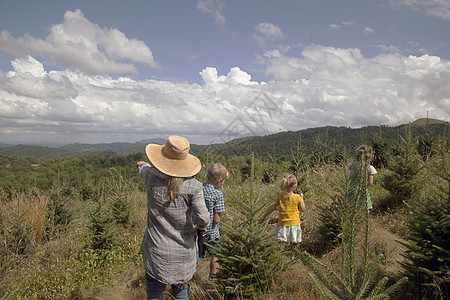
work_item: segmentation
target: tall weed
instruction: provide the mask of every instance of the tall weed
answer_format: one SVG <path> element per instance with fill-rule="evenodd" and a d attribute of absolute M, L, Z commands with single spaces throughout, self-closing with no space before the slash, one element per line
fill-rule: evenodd
<path fill-rule="evenodd" d="M 3 254 L 26 254 L 33 246 L 42 241 L 45 235 L 45 230 L 48 223 L 47 214 L 48 196 L 40 192 L 36 187 L 26 192 L 12 191 L 10 196 L 0 189 L 0 210 L 2 249 Z"/>

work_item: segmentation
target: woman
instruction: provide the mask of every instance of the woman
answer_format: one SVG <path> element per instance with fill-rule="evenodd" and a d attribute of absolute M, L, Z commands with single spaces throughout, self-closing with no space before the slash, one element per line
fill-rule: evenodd
<path fill-rule="evenodd" d="M 209 214 L 204 201 L 202 186 L 200 182 L 192 177 L 201 170 L 201 162 L 194 156 L 189 154 L 190 145 L 187 139 L 179 136 L 170 136 L 167 140 L 165 145 L 150 144 L 146 146 L 146 153 L 148 158 L 153 166 L 142 161 L 137 162 L 137 166 L 146 186 L 148 206 L 147 224 L 141 248 L 146 275 L 147 299 L 160 299 L 168 283 L 172 287 L 172 296 L 176 299 L 188 299 L 188 287 L 187 283 L 192 277 L 195 272 L 198 254 L 197 249 L 197 234 L 196 229 L 204 230 L 209 222 Z M 196 228 L 192 224 L 192 215 L 197 219 Z"/>

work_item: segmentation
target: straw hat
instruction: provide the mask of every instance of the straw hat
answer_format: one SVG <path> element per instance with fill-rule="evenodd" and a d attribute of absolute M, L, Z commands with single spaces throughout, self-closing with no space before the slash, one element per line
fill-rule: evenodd
<path fill-rule="evenodd" d="M 190 145 L 186 138 L 178 136 L 170 136 L 164 145 L 150 144 L 147 145 L 145 150 L 147 156 L 152 164 L 159 170 L 165 174 L 176 177 L 189 177 L 198 173 L 201 168 L 201 163 L 199 159 L 189 153 Z"/>

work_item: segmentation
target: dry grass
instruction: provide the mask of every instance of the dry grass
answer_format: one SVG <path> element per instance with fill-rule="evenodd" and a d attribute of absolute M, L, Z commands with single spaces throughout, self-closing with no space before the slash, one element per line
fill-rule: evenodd
<path fill-rule="evenodd" d="M 0 194 L 0 219 L 5 225 L 9 220 L 8 212 L 15 209 L 19 203 L 27 212 L 27 220 L 35 226 L 34 240 L 36 245 L 34 253 L 21 261 L 17 259 L 3 269 L 7 274 L 0 280 L 0 293 L 11 290 L 26 275 L 31 274 L 29 281 L 34 284 L 51 280 L 61 280 L 61 289 L 67 288 L 75 291 L 74 298 L 81 299 L 123 299 L 136 300 L 145 298 L 145 284 L 143 268 L 133 262 L 122 264 L 102 275 L 109 277 L 99 281 L 72 283 L 78 278 L 67 278 L 73 271 L 69 272 L 64 268 L 69 268 L 68 263 L 82 249 L 87 228 L 87 222 L 85 212 L 89 210 L 91 203 L 74 200 L 69 203 L 76 217 L 64 233 L 52 241 L 39 244 L 43 237 L 45 226 L 45 210 L 48 199 L 45 195 L 35 191 L 26 194 L 16 193 L 13 200 L 7 199 L 5 194 Z M 319 218 L 317 204 L 326 204 L 341 181 L 343 169 L 338 167 L 309 170 L 305 190 L 305 202 L 307 207 L 302 224 L 303 240 L 299 247 L 309 250 L 317 246 Z M 402 259 L 403 246 L 398 243 L 400 237 L 395 234 L 398 222 L 404 222 L 405 216 L 396 211 L 388 212 L 376 216 L 372 219 L 371 241 L 374 254 L 383 253 L 385 257 L 379 273 L 392 279 L 396 277 L 400 269 L 399 263 Z M 320 299 L 317 289 L 308 274 L 311 270 L 300 261 L 296 261 L 280 280 L 285 285 L 283 295 L 267 295 L 267 299 Z M 128 195 L 131 202 L 131 215 L 132 225 L 128 230 L 129 236 L 124 236 L 123 240 L 130 244 L 132 251 L 138 251 L 145 225 L 147 213 L 146 192 L 135 189 Z M 249 184 L 230 181 L 224 187 L 224 192 L 227 211 L 223 217 L 224 222 L 239 222 L 243 216 L 241 207 L 232 201 L 249 198 L 251 193 Z M 205 288 L 209 272 L 209 258 L 199 260 L 194 277 L 190 283 L 192 299 L 223 299 L 216 293 L 208 293 Z M 279 189 L 277 184 L 267 185 L 255 185 L 253 195 L 262 197 L 261 203 L 266 203 L 267 207 L 273 202 Z M 341 248 L 339 247 L 320 257 L 320 261 L 337 268 L 341 263 Z M 39 288 L 27 285 L 27 291 Z M 276 213 L 271 217 L 278 217 Z M 170 299 L 167 293 L 165 298 Z"/>
<path fill-rule="evenodd" d="M 2 227 L 1 236 L 4 253 L 13 252 L 13 253 L 26 252 L 32 248 L 38 243 L 42 241 L 45 235 L 46 226 L 48 225 L 47 214 L 47 207 L 49 196 L 34 188 L 27 192 L 12 191 L 10 198 L 3 190 L 0 190 L 0 219 Z"/>

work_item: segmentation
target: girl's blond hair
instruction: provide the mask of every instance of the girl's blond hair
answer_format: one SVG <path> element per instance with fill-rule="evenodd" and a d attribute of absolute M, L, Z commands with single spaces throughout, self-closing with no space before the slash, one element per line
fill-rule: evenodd
<path fill-rule="evenodd" d="M 297 188 L 298 182 L 296 176 L 291 173 L 285 173 L 283 176 L 283 177 L 280 184 L 280 189 L 284 192 L 289 193 L 287 192 L 292 192 Z"/>
<path fill-rule="evenodd" d="M 178 195 L 180 191 L 181 186 L 185 179 L 186 178 L 180 177 L 172 177 L 169 179 L 168 186 L 168 195 L 166 199 L 166 201 L 173 201 Z"/>

